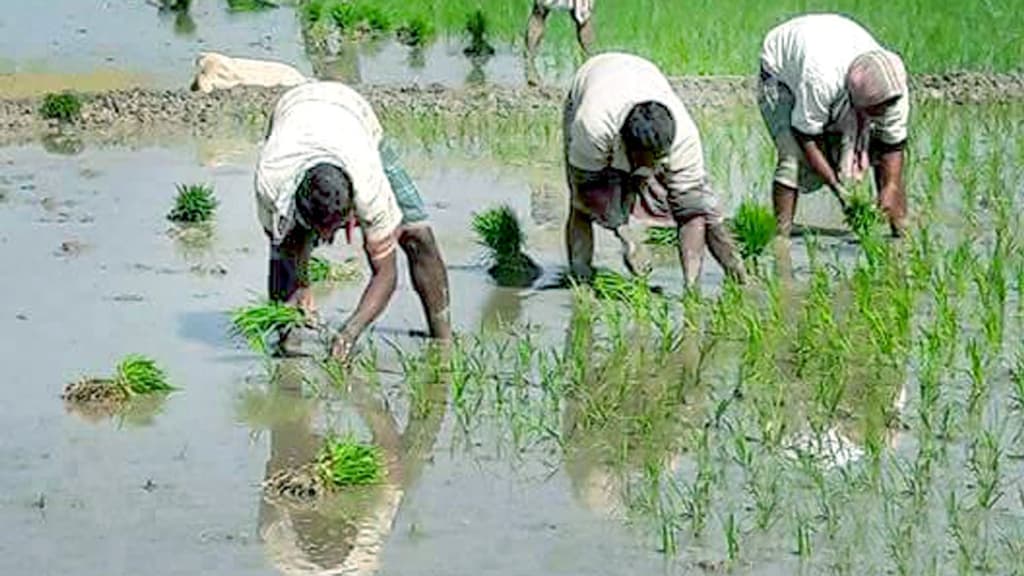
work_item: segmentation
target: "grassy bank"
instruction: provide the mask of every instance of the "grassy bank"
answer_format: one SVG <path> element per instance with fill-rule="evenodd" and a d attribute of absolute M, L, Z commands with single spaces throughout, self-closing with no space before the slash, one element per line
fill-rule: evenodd
<path fill-rule="evenodd" d="M 650 57 L 671 74 L 752 74 L 755 68 L 762 38 L 771 27 L 800 13 L 831 11 L 849 15 L 866 26 L 883 43 L 905 54 L 909 69 L 916 73 L 937 73 L 963 69 L 1006 72 L 1020 70 L 1024 55 L 1024 43 L 1020 43 L 1020 30 L 1024 29 L 1024 18 L 1015 0 L 992 0 L 965 8 L 956 4 L 927 0 L 841 0 L 832 2 L 788 0 L 767 4 L 753 0 L 696 0 L 676 3 L 659 0 L 602 0 L 596 4 L 595 21 L 599 50 L 621 49 Z M 489 30 L 494 42 L 521 44 L 530 7 L 530 0 L 421 0 L 409 3 L 403 0 L 380 0 L 373 2 L 374 11 L 394 29 L 413 21 L 425 22 L 444 35 L 462 35 L 469 14 L 486 5 Z M 557 13 L 549 21 L 544 56 L 563 58 L 573 54 L 574 31 L 569 18 Z"/>

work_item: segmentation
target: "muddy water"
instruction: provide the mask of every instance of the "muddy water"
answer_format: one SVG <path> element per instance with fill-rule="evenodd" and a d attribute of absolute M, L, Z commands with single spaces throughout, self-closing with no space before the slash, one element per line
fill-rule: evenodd
<path fill-rule="evenodd" d="M 312 429 L 322 434 L 325 406 L 310 428 L 272 425 L 271 434 L 238 411 L 240 400 L 263 386 L 264 365 L 226 336 L 225 311 L 259 294 L 264 282 L 265 242 L 255 220 L 251 198 L 252 149 L 214 167 L 205 167 L 198 147 L 191 144 L 168 149 L 87 149 L 72 157 L 48 154 L 41 146 L 0 149 L 0 183 L 6 195 L 0 206 L 0 264 L 12 277 L 0 306 L 3 342 L 0 360 L 8 369 L 0 415 L 5 427 L 0 449 L 6 472 L 0 476 L 1 574 L 121 574 L 145 566 L 157 574 L 190 574 L 226 571 L 235 574 L 271 574 L 282 543 L 259 492 L 271 451 L 306 442 Z M 406 495 L 381 559 L 383 574 L 503 573 L 602 574 L 658 571 L 661 557 L 637 542 L 619 521 L 598 519 L 574 498 L 564 475 L 524 474 L 496 458 L 489 461 L 450 452 L 450 424 L 446 421 L 425 457 L 431 461 Z M 497 312 L 552 327 L 563 324 L 568 314 L 569 295 L 562 290 L 529 294 L 495 290 L 488 281 L 466 232 L 471 210 L 481 198 L 510 201 L 529 223 L 530 176 L 485 166 L 413 159 L 410 163 L 427 199 L 451 270 L 457 328 L 472 331 Z M 65 413 L 58 396 L 64 383 L 79 376 L 108 374 L 120 356 L 134 351 L 155 357 L 182 391 L 171 396 L 147 426 L 116 421 L 89 422 Z M 216 188 L 220 201 L 215 238 L 208 254 L 184 251 L 167 234 L 166 214 L 176 182 L 207 182 Z M 377 326 L 377 335 L 412 342 L 397 335 L 422 325 L 419 307 L 404 277 L 395 300 Z M 300 518 L 284 541 L 312 539 L 324 559 L 344 541 L 321 523 Z M 528 225 L 537 259 L 553 273 L 560 259 L 557 225 Z M 351 307 L 359 286 L 335 291 L 322 300 L 322 309 L 335 318 Z M 282 411 L 293 414 L 311 401 L 284 400 Z M 340 259 L 357 252 L 340 245 L 328 254 Z M 347 422 L 360 423 L 350 407 L 337 408 Z M 614 262 L 614 245 L 605 241 L 602 258 Z M 382 363 L 397 369 L 393 356 Z"/>
<path fill-rule="evenodd" d="M 255 13 L 231 13 L 223 0 L 193 0 L 189 18 L 185 20 L 142 0 L 108 0 L 90 3 L 89 9 L 83 9 L 83 3 L 75 0 L 46 2 L 45 10 L 33 2 L 7 2 L 0 14 L 0 75 L 18 74 L 19 96 L 37 83 L 36 92 L 52 90 L 53 75 L 73 74 L 63 80 L 65 87 L 84 89 L 112 88 L 142 83 L 162 87 L 186 87 L 191 76 L 195 57 L 199 51 L 217 51 L 237 56 L 283 60 L 306 72 L 310 72 L 294 10 L 286 7 Z M 96 86 L 96 76 L 107 79 L 112 85 Z"/>

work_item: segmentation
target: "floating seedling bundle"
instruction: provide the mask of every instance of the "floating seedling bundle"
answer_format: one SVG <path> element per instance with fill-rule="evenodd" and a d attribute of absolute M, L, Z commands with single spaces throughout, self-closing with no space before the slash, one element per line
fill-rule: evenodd
<path fill-rule="evenodd" d="M 266 338 L 273 333 L 304 325 L 305 317 L 301 310 L 295 307 L 276 302 L 265 302 L 239 308 L 231 312 L 231 335 L 243 337 L 251 348 L 261 353 L 266 353 L 267 349 Z"/>
<path fill-rule="evenodd" d="M 140 355 L 128 355 L 117 365 L 116 374 L 111 378 L 86 377 L 66 385 L 61 397 L 64 401 L 85 413 L 101 415 L 112 415 L 119 412 L 131 401 L 139 397 L 168 393 L 176 389 L 168 381 L 166 375 L 153 359 Z"/>
<path fill-rule="evenodd" d="M 212 188 L 207 185 L 189 185 L 179 184 L 177 188 L 177 194 L 174 206 L 167 216 L 169 220 L 183 224 L 193 224 L 207 222 L 212 219 L 218 202 Z"/>
<path fill-rule="evenodd" d="M 351 435 L 327 437 L 315 460 L 297 468 L 283 470 L 274 475 L 264 483 L 264 490 L 272 496 L 285 498 L 302 502 L 314 501 L 332 493 L 346 488 L 368 486 L 380 483 L 384 477 L 384 459 L 379 448 L 374 445 L 360 442 Z"/>

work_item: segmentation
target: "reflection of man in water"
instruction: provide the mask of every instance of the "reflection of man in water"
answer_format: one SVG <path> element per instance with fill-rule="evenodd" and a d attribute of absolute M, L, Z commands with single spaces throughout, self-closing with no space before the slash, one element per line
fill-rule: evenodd
<path fill-rule="evenodd" d="M 370 574 L 376 572 L 381 548 L 396 516 L 404 493 L 420 475 L 427 455 L 431 451 L 444 417 L 447 387 L 442 383 L 428 384 L 426 401 L 418 404 L 422 409 L 412 410 L 404 430 L 400 434 L 394 418 L 382 400 L 368 391 L 364 383 L 352 379 L 351 400 L 370 431 L 373 443 L 383 451 L 387 472 L 383 483 L 350 502 L 344 495 L 339 497 L 343 505 L 337 505 L 331 497 L 315 506 L 297 504 L 264 496 L 261 500 L 259 514 L 259 533 L 275 566 L 284 574 Z M 270 451 L 265 474 L 268 479 L 284 469 L 299 467 L 315 459 L 324 438 L 313 431 L 311 410 L 301 412 L 270 425 Z M 282 397 L 297 402 L 301 400 L 303 374 L 298 360 L 289 360 L 280 365 L 276 384 Z"/>
<path fill-rule="evenodd" d="M 535 64 L 535 59 L 544 35 L 547 17 L 552 10 L 564 10 L 569 11 L 576 25 L 578 42 L 585 55 L 590 55 L 594 42 L 594 34 L 592 22 L 592 17 L 594 6 L 594 0 L 534 0 L 533 8 L 528 21 L 526 38 L 527 54 L 527 82 L 531 85 L 538 85 L 539 79 Z"/>

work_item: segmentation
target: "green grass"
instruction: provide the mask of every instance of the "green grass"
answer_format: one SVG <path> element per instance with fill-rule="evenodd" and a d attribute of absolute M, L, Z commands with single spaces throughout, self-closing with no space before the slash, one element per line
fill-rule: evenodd
<path fill-rule="evenodd" d="M 190 185 L 178 184 L 174 207 L 167 215 L 168 220 L 179 223 L 190 224 L 207 222 L 212 219 L 218 203 L 217 199 L 211 186 L 205 185 Z"/>
<path fill-rule="evenodd" d="M 327 438 L 316 462 L 316 469 L 327 484 L 334 487 L 360 486 L 376 484 L 382 480 L 384 475 L 383 457 L 379 449 L 375 446 L 358 442 L 349 434 L 348 436 Z"/>
<path fill-rule="evenodd" d="M 44 99 L 39 111 L 40 115 L 45 119 L 50 120 L 55 120 L 66 123 L 75 121 L 80 117 L 81 113 L 82 103 L 80 97 L 74 93 L 69 91 L 58 93 L 52 93 L 45 95 Z"/>
<path fill-rule="evenodd" d="M 761 256 L 774 239 L 776 232 L 776 222 L 771 209 L 753 199 L 746 199 L 740 205 L 731 223 L 732 230 L 736 237 L 743 259 L 756 259 Z"/>
<path fill-rule="evenodd" d="M 314 284 L 321 283 L 339 283 L 352 281 L 360 278 L 362 275 L 357 263 L 353 258 L 340 263 L 318 256 L 312 256 L 309 263 L 309 281 Z"/>
<path fill-rule="evenodd" d="M 231 335 L 244 338 L 251 348 L 261 353 L 266 353 L 266 337 L 278 330 L 302 325 L 304 321 L 304 314 L 295 307 L 275 302 L 267 302 L 239 308 L 231 312 Z"/>
<path fill-rule="evenodd" d="M 170 385 L 163 370 L 157 366 L 155 360 L 141 355 L 128 355 L 117 365 L 117 372 L 114 381 L 120 387 L 130 396 L 172 391 L 174 387 Z"/>

